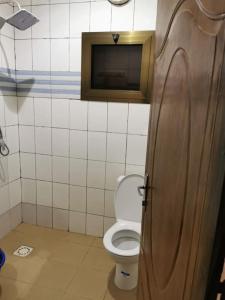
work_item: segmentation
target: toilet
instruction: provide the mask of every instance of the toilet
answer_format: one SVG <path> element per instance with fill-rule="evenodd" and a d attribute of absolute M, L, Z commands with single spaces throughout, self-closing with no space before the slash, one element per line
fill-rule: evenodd
<path fill-rule="evenodd" d="M 118 179 L 118 185 L 115 194 L 114 202 L 116 219 L 116 223 L 105 233 L 103 241 L 105 248 L 114 260 L 116 264 L 116 269 L 114 281 L 117 287 L 124 290 L 130 290 L 136 287 L 138 278 L 138 261 L 140 249 L 141 228 L 142 208 L 142 204 L 143 196 L 140 195 L 137 188 L 144 185 L 144 176 L 133 174 L 126 176 L 120 176 Z"/>

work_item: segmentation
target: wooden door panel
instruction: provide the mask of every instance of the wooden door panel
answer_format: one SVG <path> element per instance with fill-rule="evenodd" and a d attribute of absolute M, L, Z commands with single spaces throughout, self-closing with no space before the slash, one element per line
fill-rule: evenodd
<path fill-rule="evenodd" d="M 212 235 L 215 229 L 219 203 L 219 194 L 224 174 L 223 165 L 210 179 L 210 165 L 212 161 L 216 162 L 216 156 L 211 153 L 215 142 L 215 136 L 221 134 L 225 121 L 225 115 L 219 118 L 218 128 L 215 127 L 219 101 L 221 97 L 221 110 L 225 105 L 225 95 L 219 97 L 218 88 L 221 92 L 221 73 L 224 54 L 224 27 L 223 14 L 217 15 L 224 7 L 224 1 L 220 0 L 220 4 L 215 5 L 212 1 L 167 1 L 159 0 L 156 39 L 157 56 L 155 65 L 154 92 L 149 137 L 146 171 L 150 176 L 147 197 L 148 205 L 143 217 L 143 234 L 142 245 L 143 251 L 140 261 L 140 273 L 143 289 L 149 291 L 150 296 L 143 298 L 147 300 L 179 300 L 184 299 L 202 300 L 204 296 L 204 287 L 202 283 L 206 284 L 207 268 L 209 261 L 210 250 L 213 242 Z M 214 176 L 219 184 L 215 202 L 216 206 L 207 215 L 205 211 L 211 200 L 207 192 L 214 182 Z M 206 233 L 202 239 L 202 225 L 210 218 L 211 223 L 209 227 L 210 236 Z M 223 134 L 221 143 L 215 147 L 221 163 L 221 148 L 225 146 L 225 137 Z M 201 241 L 207 245 L 206 249 L 201 249 Z M 213 12 L 213 16 L 209 17 L 209 12 Z M 202 5 L 207 5 L 207 14 L 205 13 L 206 7 Z M 201 292 L 195 290 L 200 288 Z M 195 285 L 195 280 L 199 285 Z"/>

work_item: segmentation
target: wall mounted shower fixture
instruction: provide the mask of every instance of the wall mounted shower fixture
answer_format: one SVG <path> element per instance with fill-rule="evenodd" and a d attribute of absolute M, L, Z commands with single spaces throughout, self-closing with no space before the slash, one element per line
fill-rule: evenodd
<path fill-rule="evenodd" d="M 13 15 L 12 14 L 9 18 L 5 19 L 1 17 L 0 18 L 0 29 L 5 25 L 3 24 L 7 23 L 13 26 L 18 29 L 23 31 L 27 29 L 32 26 L 38 22 L 39 22 L 39 19 L 30 12 L 26 10 L 21 8 L 20 4 L 15 0 L 13 0 L 9 2 L 11 2 L 15 3 L 18 8 L 18 12 L 17 10 Z"/>
<path fill-rule="evenodd" d="M 118 5 L 123 5 L 127 3 L 128 2 L 130 1 L 128 0 L 108 0 L 111 4 Z"/>

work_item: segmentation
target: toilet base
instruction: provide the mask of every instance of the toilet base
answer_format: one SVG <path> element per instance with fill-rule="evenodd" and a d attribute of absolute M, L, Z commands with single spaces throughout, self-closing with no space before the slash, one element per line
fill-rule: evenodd
<path fill-rule="evenodd" d="M 116 269 L 114 282 L 117 287 L 123 290 L 129 290 L 133 289 L 137 286 L 138 278 L 138 263 L 133 263 L 135 264 L 116 264 Z"/>

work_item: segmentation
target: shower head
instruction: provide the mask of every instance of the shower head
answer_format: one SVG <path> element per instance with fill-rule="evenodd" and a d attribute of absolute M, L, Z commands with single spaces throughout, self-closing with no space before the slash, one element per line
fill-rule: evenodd
<path fill-rule="evenodd" d="M 31 13 L 24 9 L 21 9 L 21 7 L 17 0 L 12 0 L 9 2 L 13 2 L 17 5 L 18 9 L 13 15 L 6 19 L 0 17 L 0 29 L 2 28 L 5 23 L 7 23 L 15 27 L 20 30 L 25 30 L 32 26 L 38 22 L 39 22 L 39 19 Z"/>
<path fill-rule="evenodd" d="M 24 9 L 19 9 L 19 10 L 6 20 L 5 22 L 15 27 L 20 30 L 25 30 L 37 23 L 39 20 L 31 13 Z"/>

